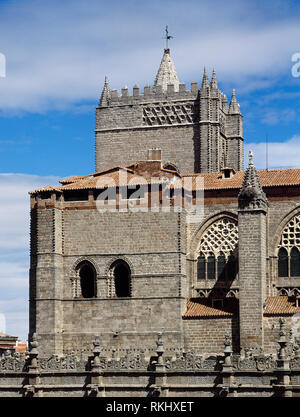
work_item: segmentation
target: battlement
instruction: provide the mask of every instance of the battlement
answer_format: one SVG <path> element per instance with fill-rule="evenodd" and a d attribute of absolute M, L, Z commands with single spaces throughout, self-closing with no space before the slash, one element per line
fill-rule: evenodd
<path fill-rule="evenodd" d="M 116 89 L 112 89 L 110 92 L 110 98 L 104 103 L 99 102 L 99 107 L 104 107 L 128 105 L 132 105 L 142 103 L 146 103 L 158 101 L 168 101 L 191 100 L 195 100 L 198 95 L 198 82 L 195 81 L 191 83 L 190 90 L 187 90 L 185 83 L 179 83 L 179 91 L 175 91 L 175 84 L 168 84 L 167 92 L 163 90 L 162 86 L 159 85 L 151 88 L 148 84 L 144 88 L 142 93 L 139 86 L 135 85 L 132 90 L 132 96 L 129 92 L 129 88 L 125 86 L 119 91 Z"/>
<path fill-rule="evenodd" d="M 159 147 L 163 152 L 164 157 L 163 164 L 173 161 L 181 172 L 216 172 L 227 165 L 237 170 L 241 170 L 243 166 L 243 137 L 242 118 L 239 105 L 234 90 L 229 104 L 226 95 L 219 89 L 216 74 L 214 70 L 210 79 L 204 70 L 201 84 L 194 80 L 188 87 L 185 83 L 179 81 L 169 49 L 165 49 L 159 69 L 152 86 L 147 85 L 142 89 L 136 84 L 131 90 L 125 85 L 121 90 L 111 89 L 106 76 L 99 104 L 96 109 L 96 170 L 106 169 L 113 165 L 128 164 L 133 160 L 141 159 L 146 148 L 153 147 Z"/>
<path fill-rule="evenodd" d="M 109 96 L 104 101 L 102 95 L 97 108 L 99 108 L 143 104 L 166 101 L 174 102 L 179 101 L 184 101 L 188 100 L 195 101 L 201 96 L 201 98 L 215 98 L 220 100 L 220 106 L 226 114 L 229 110 L 229 105 L 227 96 L 218 89 L 213 89 L 209 87 L 205 92 L 199 90 L 199 84 L 197 81 L 193 81 L 190 85 L 190 89 L 187 88 L 185 83 L 179 83 L 179 88 L 176 92 L 174 84 L 168 84 L 167 90 L 163 90 L 161 85 L 151 87 L 150 85 L 144 86 L 143 93 L 138 85 L 134 85 L 132 89 L 132 94 L 130 94 L 128 86 L 124 86 L 121 90 L 113 89 L 109 91 Z"/>

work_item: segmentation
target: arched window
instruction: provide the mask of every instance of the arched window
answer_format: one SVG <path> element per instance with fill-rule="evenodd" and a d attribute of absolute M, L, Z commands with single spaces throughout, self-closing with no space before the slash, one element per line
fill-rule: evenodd
<path fill-rule="evenodd" d="M 80 284 L 81 290 L 81 294 L 83 298 L 91 298 L 96 297 L 96 275 L 94 267 L 88 262 L 83 262 L 83 263 L 79 265 L 78 269 L 79 269 Z"/>
<path fill-rule="evenodd" d="M 178 168 L 173 164 L 171 163 L 167 163 L 165 164 L 164 164 L 163 168 L 165 169 L 174 171 L 179 172 Z"/>
<path fill-rule="evenodd" d="M 237 260 L 233 253 L 230 253 L 227 264 L 227 278 L 229 281 L 233 281 L 236 277 L 237 273 Z"/>
<path fill-rule="evenodd" d="M 115 295 L 118 297 L 130 297 L 131 295 L 131 272 L 129 267 L 127 263 L 123 261 L 117 261 L 114 266 L 113 269 L 114 283 L 115 291 Z"/>
<path fill-rule="evenodd" d="M 291 277 L 299 277 L 300 275 L 300 257 L 299 250 L 295 247 L 293 247 L 291 251 L 290 258 L 290 273 Z"/>
<path fill-rule="evenodd" d="M 207 279 L 215 279 L 216 274 L 215 273 L 215 256 L 212 254 L 210 254 L 207 259 Z"/>
<path fill-rule="evenodd" d="M 223 217 L 207 228 L 200 241 L 199 254 L 200 254 L 197 259 L 197 280 L 206 279 L 213 280 L 217 279 L 223 281 L 227 279 L 233 281 L 237 276 L 237 257 L 233 254 L 237 252 L 238 236 L 238 229 L 236 221 L 227 217 Z"/>
<path fill-rule="evenodd" d="M 284 228 L 281 235 L 280 242 L 278 246 L 278 278 L 287 278 L 300 277 L 300 255 L 299 251 L 300 247 L 300 215 L 296 215 L 290 220 Z"/>
<path fill-rule="evenodd" d="M 281 247 L 278 253 L 278 276 L 281 277 L 288 277 L 288 254 L 286 249 L 282 248 Z"/>
<path fill-rule="evenodd" d="M 197 263 L 197 279 L 200 280 L 205 279 L 205 256 L 201 253 L 198 258 Z"/>
<path fill-rule="evenodd" d="M 220 280 L 225 280 L 225 270 L 226 260 L 225 255 L 221 252 L 218 257 L 217 260 L 217 278 Z"/>

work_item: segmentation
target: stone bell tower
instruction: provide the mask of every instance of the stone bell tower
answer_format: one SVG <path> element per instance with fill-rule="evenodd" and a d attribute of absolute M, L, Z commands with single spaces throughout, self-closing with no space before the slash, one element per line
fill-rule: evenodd
<path fill-rule="evenodd" d="M 144 160 L 147 149 L 158 148 L 162 150 L 162 161 L 164 166 L 173 165 L 182 173 L 205 172 L 219 172 L 222 168 L 230 167 L 238 171 L 243 169 L 243 120 L 234 90 L 229 104 L 225 94 L 219 90 L 215 70 L 210 81 L 205 69 L 203 75 L 200 89 L 197 81 L 192 81 L 190 90 L 187 89 L 185 83 L 180 82 L 168 47 L 164 52 L 159 68 L 152 87 L 146 85 L 142 94 L 138 85 L 134 85 L 132 95 L 130 94 L 127 86 L 123 87 L 120 95 L 117 90 L 111 90 L 106 76 L 99 104 L 96 110 L 96 153 L 95 157 L 96 171 L 108 169 L 114 166 L 122 166 L 127 165 L 137 160 Z"/>
<path fill-rule="evenodd" d="M 238 196 L 238 218 L 239 240 L 239 293 L 240 315 L 240 344 L 243 349 L 256 346 L 263 347 L 264 343 L 263 324 L 263 305 L 265 301 L 266 281 L 266 219 L 268 203 L 266 196 L 262 189 L 257 172 L 252 159 L 252 151 L 249 154 L 249 164 L 245 174 L 243 184 Z"/>

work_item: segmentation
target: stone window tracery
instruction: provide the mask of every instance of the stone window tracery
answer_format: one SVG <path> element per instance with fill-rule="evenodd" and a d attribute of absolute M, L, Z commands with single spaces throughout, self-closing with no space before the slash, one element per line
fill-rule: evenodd
<path fill-rule="evenodd" d="M 199 253 L 197 260 L 197 278 L 199 281 L 204 280 L 234 280 L 237 276 L 237 258 L 238 236 L 238 229 L 237 222 L 229 218 L 225 217 L 215 222 L 206 230 L 201 239 L 198 253 Z"/>
<path fill-rule="evenodd" d="M 278 278 L 287 278 L 300 277 L 300 215 L 296 215 L 290 220 L 283 230 L 278 247 L 278 251 L 277 255 L 278 259 Z"/>

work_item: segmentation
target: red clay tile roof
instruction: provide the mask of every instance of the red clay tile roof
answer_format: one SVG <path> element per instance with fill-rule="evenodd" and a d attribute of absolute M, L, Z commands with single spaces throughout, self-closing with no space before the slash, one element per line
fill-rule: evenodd
<path fill-rule="evenodd" d="M 18 343 L 15 349 L 17 351 L 15 352 L 21 353 L 25 353 L 27 349 L 27 344 L 25 343 Z"/>
<path fill-rule="evenodd" d="M 40 191 L 58 191 L 69 190 L 92 189 L 96 189 L 99 178 L 108 177 L 115 181 L 116 186 L 124 186 L 129 182 L 133 185 L 141 184 L 140 178 L 142 174 L 136 174 L 134 170 L 140 164 L 138 163 L 122 167 L 114 167 L 104 171 L 95 172 L 95 173 L 83 176 L 75 176 L 64 179 L 59 182 L 63 185 L 55 188 L 51 187 L 45 187 L 31 192 L 28 194 L 34 194 Z M 196 178 L 204 178 L 204 190 L 240 189 L 244 178 L 244 171 L 238 171 L 230 178 L 223 178 L 222 173 L 185 174 L 180 175 L 175 171 L 162 168 L 154 174 L 157 179 L 157 183 L 161 182 L 161 178 L 165 176 L 173 176 L 185 178 L 192 178 L 193 185 L 193 189 L 196 189 Z M 285 186 L 300 185 L 300 168 L 288 169 L 258 170 L 259 177 L 262 187 L 270 187 Z M 126 172 L 127 178 L 125 182 L 119 181 L 119 172 Z M 145 172 L 145 178 L 146 183 L 151 183 L 150 177 L 151 172 Z M 141 160 L 141 163 L 146 162 Z"/>
<path fill-rule="evenodd" d="M 13 338 L 17 339 L 17 337 L 16 336 L 12 336 L 4 333 L 2 332 L 0 332 L 0 337 L 5 338 Z"/>
<path fill-rule="evenodd" d="M 194 298 L 192 299 L 188 299 L 187 304 L 187 309 L 183 316 L 184 319 L 210 318 L 225 317 L 231 317 L 238 312 L 238 300 L 233 298 L 225 298 L 224 301 L 223 308 L 212 307 L 212 302 L 210 299 L 200 298 Z M 280 296 L 270 296 L 272 297 L 267 297 L 264 310 L 264 316 L 289 315 L 300 313 L 300 307 L 296 307 L 295 303 L 296 297 Z"/>
<path fill-rule="evenodd" d="M 180 179 L 180 175 L 175 171 L 162 168 L 152 176 L 150 172 L 145 173 L 145 176 L 136 173 L 131 169 L 132 165 L 125 167 L 115 167 L 108 170 L 98 172 L 84 176 L 70 177 L 59 181 L 63 185 L 55 188 L 48 186 L 29 192 L 29 194 L 34 194 L 43 191 L 56 191 L 61 192 L 65 190 L 84 190 L 101 188 L 101 179 L 103 179 L 102 187 L 106 186 L 106 179 L 107 179 L 117 186 L 138 185 L 143 183 L 148 184 L 155 184 L 164 183 L 166 176 L 170 179 L 175 177 Z M 140 180 L 142 176 L 143 180 Z M 109 185 L 108 181 L 107 185 Z"/>
<path fill-rule="evenodd" d="M 69 184 L 77 181 L 81 179 L 86 177 L 88 175 L 83 175 L 79 176 L 72 176 L 58 181 L 62 184 Z"/>
<path fill-rule="evenodd" d="M 262 187 L 287 186 L 300 185 L 300 168 L 294 168 L 292 169 L 284 169 L 262 170 L 258 170 L 259 177 Z M 204 190 L 231 189 L 240 189 L 244 178 L 244 171 L 238 171 L 230 178 L 222 178 L 222 173 L 191 174 L 182 175 L 185 177 L 203 177 L 204 181 Z"/>
<path fill-rule="evenodd" d="M 200 298 L 191 298 L 193 299 L 188 299 L 187 304 L 187 309 L 183 316 L 184 320 L 185 319 L 206 318 L 211 317 L 231 317 L 235 315 L 238 311 L 238 300 L 234 298 L 228 298 L 224 299 L 223 308 L 212 307 L 212 302 L 210 299 Z"/>
<path fill-rule="evenodd" d="M 292 315 L 298 313 L 300 313 L 300 307 L 296 307 L 295 302 L 295 297 L 281 296 L 273 296 L 271 297 L 267 297 L 266 304 L 264 311 L 264 315 Z"/>

